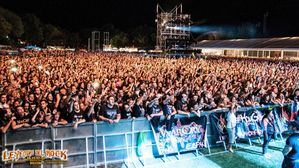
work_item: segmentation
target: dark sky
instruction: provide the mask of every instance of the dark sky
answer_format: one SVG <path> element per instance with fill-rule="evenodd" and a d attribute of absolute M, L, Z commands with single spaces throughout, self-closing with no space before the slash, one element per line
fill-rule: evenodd
<path fill-rule="evenodd" d="M 247 22 L 252 22 L 256 23 L 261 22 L 265 12 L 269 11 L 268 24 L 268 28 L 273 34 L 278 36 L 289 35 L 299 35 L 299 0 L 185 0 L 181 1 L 175 0 L 93 0 L 80 0 L 82 1 L 71 0 L 0 0 L 0 6 L 8 9 L 20 15 L 27 13 L 34 13 L 45 23 L 50 23 L 72 31 L 77 31 L 86 28 L 99 28 L 104 25 L 110 23 L 123 30 L 128 30 L 142 24 L 146 24 L 153 27 L 155 26 L 155 7 L 158 2 L 165 8 L 169 8 L 182 2 L 184 7 L 185 12 L 190 13 L 193 21 L 206 25 L 232 25 L 241 24 Z"/>

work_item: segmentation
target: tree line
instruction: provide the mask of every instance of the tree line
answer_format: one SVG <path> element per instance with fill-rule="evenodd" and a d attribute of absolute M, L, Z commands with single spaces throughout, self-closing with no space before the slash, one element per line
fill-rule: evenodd
<path fill-rule="evenodd" d="M 96 30 L 97 31 L 105 32 L 105 31 L 110 33 L 110 44 L 114 47 L 118 47 L 133 46 L 143 48 L 152 48 L 155 44 L 155 29 L 146 25 L 142 25 L 127 31 L 127 32 L 121 30 L 117 28 L 112 24 L 106 24 L 99 28 L 88 28 L 80 30 L 76 32 L 71 32 L 58 26 L 49 23 L 45 24 L 39 18 L 33 14 L 26 14 L 22 17 L 7 9 L 0 7 L 0 44 L 4 44 L 18 46 L 22 46 L 21 42 L 25 42 L 26 44 L 37 45 L 43 47 L 50 45 L 58 45 L 67 47 L 78 48 L 87 48 L 87 41 L 91 36 L 91 32 Z"/>

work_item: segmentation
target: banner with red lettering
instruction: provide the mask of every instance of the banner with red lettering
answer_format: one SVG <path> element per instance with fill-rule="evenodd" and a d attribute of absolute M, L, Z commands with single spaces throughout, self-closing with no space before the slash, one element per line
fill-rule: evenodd
<path fill-rule="evenodd" d="M 194 116 L 195 117 L 185 118 L 176 118 L 171 131 L 167 131 L 165 125 L 163 125 L 159 128 L 159 132 L 155 134 L 155 139 L 157 144 L 159 155 L 174 153 L 185 151 L 195 150 L 199 148 L 204 148 L 205 146 L 205 137 L 206 123 L 207 119 L 205 115 L 200 117 Z"/>

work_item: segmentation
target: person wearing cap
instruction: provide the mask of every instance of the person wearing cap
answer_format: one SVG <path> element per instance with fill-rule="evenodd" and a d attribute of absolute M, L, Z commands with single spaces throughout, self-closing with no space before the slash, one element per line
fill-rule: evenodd
<path fill-rule="evenodd" d="M 285 147 L 284 148 L 282 152 L 284 156 L 284 159 L 282 164 L 282 168 L 299 168 L 299 121 L 294 121 L 292 124 L 294 131 L 294 133 L 287 138 Z"/>

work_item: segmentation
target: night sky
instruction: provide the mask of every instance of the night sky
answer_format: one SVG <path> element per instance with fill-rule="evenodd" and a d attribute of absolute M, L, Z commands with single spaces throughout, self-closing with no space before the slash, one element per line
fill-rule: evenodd
<path fill-rule="evenodd" d="M 264 13 L 269 12 L 268 23 L 268 29 L 272 36 L 288 36 L 299 35 L 299 0 L 204 0 L 187 0 L 183 1 L 173 0 L 162 0 L 158 1 L 154 0 L 83 0 L 79 1 L 71 0 L 1 0 L 0 5 L 20 15 L 21 16 L 26 13 L 33 13 L 39 17 L 42 22 L 52 24 L 71 31 L 77 31 L 88 28 L 99 28 L 106 24 L 111 23 L 122 30 L 126 31 L 137 26 L 145 24 L 155 28 L 155 9 L 158 2 L 165 8 L 170 8 L 182 2 L 184 11 L 191 14 L 192 19 L 195 23 L 203 25 L 236 25 L 248 22 L 255 23 L 262 23 Z"/>

